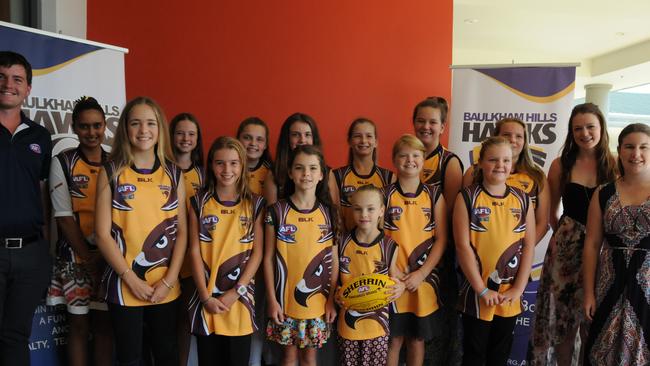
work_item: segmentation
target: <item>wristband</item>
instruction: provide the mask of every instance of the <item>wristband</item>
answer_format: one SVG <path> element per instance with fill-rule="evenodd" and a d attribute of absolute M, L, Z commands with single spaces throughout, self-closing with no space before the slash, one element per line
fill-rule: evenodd
<path fill-rule="evenodd" d="M 479 297 L 483 297 L 488 291 L 489 290 L 487 287 L 479 293 Z"/>
<path fill-rule="evenodd" d="M 204 300 L 201 300 L 201 304 L 204 305 L 211 299 L 211 296 L 210 296 Z"/>
<path fill-rule="evenodd" d="M 169 284 L 164 278 L 164 277 L 161 279 L 163 284 L 169 289 L 170 289 L 170 290 L 174 288 L 174 286 Z"/>
<path fill-rule="evenodd" d="M 118 277 L 123 278 L 126 274 L 130 272 L 131 270 L 132 269 L 128 268 L 120 274 L 118 274 Z"/>

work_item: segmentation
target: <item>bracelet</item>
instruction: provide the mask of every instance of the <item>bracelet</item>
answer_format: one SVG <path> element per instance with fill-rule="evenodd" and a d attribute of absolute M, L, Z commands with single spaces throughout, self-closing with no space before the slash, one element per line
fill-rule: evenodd
<path fill-rule="evenodd" d="M 161 279 L 163 284 L 169 289 L 170 289 L 170 290 L 174 288 L 174 286 L 169 284 L 165 279 L 164 277 Z"/>
<path fill-rule="evenodd" d="M 201 304 L 204 305 L 213 297 L 210 296 L 204 300 L 201 300 Z"/>
<path fill-rule="evenodd" d="M 122 278 L 128 273 L 132 271 L 130 270 L 132 269 L 128 268 L 120 274 L 118 274 L 118 277 Z"/>
<path fill-rule="evenodd" d="M 488 291 L 489 290 L 487 287 L 479 293 L 479 297 L 483 297 Z"/>

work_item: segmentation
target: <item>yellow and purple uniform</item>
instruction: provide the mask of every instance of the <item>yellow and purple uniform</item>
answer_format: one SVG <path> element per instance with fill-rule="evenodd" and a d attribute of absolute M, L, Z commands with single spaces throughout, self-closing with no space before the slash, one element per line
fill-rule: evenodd
<path fill-rule="evenodd" d="M 352 194 L 360 187 L 369 184 L 382 189 L 392 182 L 393 174 L 390 170 L 376 166 L 374 165 L 369 175 L 361 175 L 357 173 L 351 165 L 348 165 L 334 170 L 333 172 L 335 177 L 340 199 L 339 203 L 341 208 L 344 223 L 346 231 L 350 231 L 355 226 L 352 214 L 352 206 L 349 199 Z"/>
<path fill-rule="evenodd" d="M 487 288 L 502 293 L 509 289 L 515 281 L 521 259 L 526 229 L 526 217 L 529 205 L 529 198 L 527 194 L 518 188 L 507 186 L 505 195 L 501 197 L 490 195 L 480 184 L 473 184 L 461 191 L 469 217 L 470 245 L 474 253 L 481 276 Z M 464 278 L 460 291 L 459 310 L 467 315 L 487 321 L 491 321 L 495 315 L 501 317 L 512 317 L 521 313 L 521 305 L 519 301 L 508 304 L 504 303 L 493 307 L 488 307 L 480 300 L 478 295 L 472 288 L 468 280 Z"/>
<path fill-rule="evenodd" d="M 434 215 L 435 205 L 441 195 L 439 187 L 421 183 L 415 193 L 403 193 L 397 181 L 386 188 L 386 207 L 384 225 L 385 232 L 393 238 L 398 246 L 397 268 L 404 273 L 410 273 L 420 268 L 424 263 L 429 255 L 435 240 L 436 222 Z M 436 267 L 414 292 L 405 291 L 403 295 L 391 304 L 394 313 L 412 313 L 418 317 L 426 317 L 439 309 L 439 289 L 440 283 L 438 270 Z"/>
<path fill-rule="evenodd" d="M 421 181 L 426 184 L 431 184 L 444 187 L 444 181 L 447 165 L 454 158 L 458 160 L 462 173 L 463 169 L 462 163 L 458 157 L 452 152 L 448 150 L 440 144 L 426 157 L 420 177 Z"/>
<path fill-rule="evenodd" d="M 183 171 L 184 184 L 186 192 L 186 199 L 188 203 L 188 210 L 190 206 L 189 203 L 191 198 L 196 194 L 203 185 L 204 179 L 204 174 L 200 168 L 193 164 L 191 167 Z M 189 253 L 189 249 L 186 253 L 179 275 L 180 279 L 184 279 L 192 276 L 192 272 Z"/>
<path fill-rule="evenodd" d="M 67 185 L 73 214 L 86 241 L 93 250 L 97 249 L 93 240 L 88 240 L 94 238 L 94 224 L 97 178 L 102 164 L 106 161 L 107 155 L 103 150 L 101 157 L 102 163 L 97 163 L 90 162 L 85 156 L 80 149 L 74 149 L 58 154 L 57 158 L 61 166 Z M 74 251 L 61 231 L 59 230 L 57 246 L 57 258 L 70 262 L 77 263 L 83 262 Z"/>
<path fill-rule="evenodd" d="M 271 162 L 261 159 L 260 159 L 255 167 L 251 167 L 248 172 L 249 183 L 249 187 L 252 192 L 258 195 L 262 195 L 263 193 L 264 182 L 268 173 L 271 171 Z"/>
<path fill-rule="evenodd" d="M 372 273 L 388 274 L 389 269 L 397 248 L 395 241 L 382 233 L 372 243 L 362 243 L 357 240 L 353 230 L 338 248 L 339 258 L 339 282 L 344 283 L 355 277 Z M 341 309 L 339 313 L 337 330 L 340 336 L 349 340 L 365 340 L 388 335 L 389 331 L 388 325 L 388 305 L 384 308 L 366 313 Z"/>
<path fill-rule="evenodd" d="M 178 200 L 177 189 L 182 173 L 176 165 L 166 160 L 162 165 L 157 159 L 152 170 L 148 172 L 125 166 L 119 174 L 114 175 L 116 167 L 110 162 L 104 165 L 109 180 L 112 193 L 112 221 L 111 234 L 130 269 L 142 280 L 152 285 L 161 280 L 168 269 L 175 244 L 178 226 Z M 109 265 L 103 279 L 107 286 L 106 301 L 124 306 L 143 306 L 152 305 L 151 302 L 138 299 Z M 175 286 L 160 303 L 170 302 L 179 296 L 179 286 Z"/>
<path fill-rule="evenodd" d="M 539 187 L 530 176 L 526 173 L 514 173 L 510 174 L 506 181 L 506 184 L 518 188 L 528 195 L 530 199 L 534 210 L 537 206 L 537 199 L 539 192 Z"/>
<path fill-rule="evenodd" d="M 281 199 L 267 209 L 266 223 L 274 227 L 276 240 L 276 252 L 275 256 L 276 268 L 275 274 L 276 298 L 285 314 L 294 319 L 311 319 L 318 318 L 324 315 L 326 302 L 329 294 L 332 271 L 332 254 L 334 239 L 330 209 L 318 201 L 311 210 L 300 210 L 288 199 Z"/>
<path fill-rule="evenodd" d="M 209 291 L 213 297 L 218 297 L 236 286 L 248 263 L 253 247 L 255 222 L 264 209 L 264 199 L 254 194 L 251 201 L 221 202 L 211 192 L 201 192 L 191 199 L 192 208 L 196 214 L 199 224 L 199 236 L 201 256 L 203 262 L 205 277 Z M 221 314 L 213 314 L 205 310 L 199 299 L 197 291 L 190 302 L 190 318 L 192 333 L 199 335 L 215 334 L 229 336 L 239 336 L 251 334 L 257 329 L 254 319 L 254 278 L 247 287 L 247 294 L 238 298 L 229 311 Z"/>

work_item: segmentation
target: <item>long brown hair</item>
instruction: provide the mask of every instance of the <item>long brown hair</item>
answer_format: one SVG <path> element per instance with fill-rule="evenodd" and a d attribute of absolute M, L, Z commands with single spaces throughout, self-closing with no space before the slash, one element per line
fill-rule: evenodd
<path fill-rule="evenodd" d="M 612 181 L 616 178 L 616 161 L 609 148 L 609 137 L 605 118 L 598 106 L 592 103 L 583 103 L 574 107 L 569 118 L 569 124 L 566 138 L 561 153 L 560 160 L 562 165 L 560 183 L 563 191 L 570 178 L 571 171 L 576 161 L 579 148 L 574 139 L 573 134 L 573 120 L 576 115 L 581 114 L 592 114 L 596 116 L 599 122 L 601 133 L 600 140 L 595 148 L 597 164 L 597 185 Z"/>
<path fill-rule="evenodd" d="M 197 130 L 197 143 L 195 147 L 191 152 L 190 157 L 192 164 L 196 167 L 203 167 L 203 148 L 201 128 L 199 122 L 196 117 L 192 113 L 184 112 L 179 114 L 172 118 L 170 122 L 170 142 L 174 141 L 174 137 L 178 123 L 182 121 L 187 120 L 191 122 L 196 126 Z M 175 145 L 172 143 L 172 149 L 175 155 L 179 152 Z"/>
<path fill-rule="evenodd" d="M 642 123 L 634 123 L 626 126 L 620 133 L 618 137 L 618 144 L 617 151 L 618 149 L 617 165 L 621 176 L 624 176 L 624 169 L 620 157 L 620 150 L 622 146 L 624 138 L 633 133 L 643 133 L 650 137 L 650 126 Z"/>
<path fill-rule="evenodd" d="M 542 191 L 544 186 L 544 181 L 545 175 L 542 169 L 541 169 L 534 163 L 530 154 L 529 141 L 529 135 L 527 131 L 526 126 L 523 121 L 515 118 L 505 118 L 498 121 L 495 126 L 495 135 L 499 137 L 502 126 L 507 123 L 515 123 L 521 126 L 524 132 L 524 142 L 521 153 L 520 153 L 517 161 L 513 163 L 516 171 L 525 173 L 533 180 L 539 191 Z"/>
<path fill-rule="evenodd" d="M 133 155 L 131 149 L 131 145 L 128 136 L 128 123 L 132 109 L 138 105 L 147 105 L 152 109 L 156 117 L 158 128 L 158 140 L 154 146 L 156 156 L 163 165 L 166 160 L 173 162 L 175 161 L 169 140 L 169 132 L 164 113 L 159 105 L 153 99 L 144 96 L 140 96 L 133 99 L 126 104 L 120 116 L 111 153 L 109 158 L 115 163 L 115 170 L 111 179 L 119 174 L 124 168 L 133 164 Z"/>
<path fill-rule="evenodd" d="M 377 139 L 377 128 L 375 123 L 371 119 L 361 117 L 354 120 L 350 125 L 347 134 L 347 140 L 349 144 L 356 126 L 363 123 L 370 124 L 373 128 L 374 132 L 375 140 Z M 354 158 L 352 149 L 350 146 L 348 156 L 348 165 L 353 165 L 353 158 Z M 376 164 L 377 158 L 377 145 L 373 149 L 372 158 L 374 163 Z"/>
<path fill-rule="evenodd" d="M 240 202 L 244 203 L 244 208 L 246 215 L 250 217 L 252 210 L 251 204 L 252 200 L 252 193 L 249 187 L 249 182 L 246 150 L 243 146 L 237 139 L 227 136 L 220 136 L 212 144 L 208 152 L 205 170 L 206 174 L 204 186 L 204 190 L 211 193 L 213 197 L 217 198 L 217 182 L 212 165 L 216 152 L 223 149 L 227 149 L 234 150 L 237 154 L 239 158 L 241 166 L 241 174 L 236 183 L 236 188 Z"/>

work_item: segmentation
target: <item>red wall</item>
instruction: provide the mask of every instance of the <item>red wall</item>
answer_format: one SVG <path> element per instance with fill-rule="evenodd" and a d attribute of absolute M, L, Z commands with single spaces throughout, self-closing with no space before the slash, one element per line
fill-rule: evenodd
<path fill-rule="evenodd" d="M 143 95 L 151 96 L 161 104 L 169 118 L 182 110 L 197 114 L 204 130 L 204 144 L 208 146 L 217 135 L 234 134 L 239 122 L 246 117 L 257 114 L 271 126 L 271 146 L 275 147 L 280 125 L 288 115 L 299 110 L 316 118 L 324 141 L 326 157 L 331 166 L 343 165 L 347 156 L 346 133 L 349 123 L 358 116 L 370 117 L 379 125 L 380 163 L 392 168 L 390 151 L 395 138 L 403 133 L 412 132 L 411 115 L 413 106 L 426 96 L 439 95 L 449 99 L 451 92 L 452 0 L 367 1 L 363 0 L 331 1 L 202 1 L 200 7 L 193 6 L 196 1 L 88 1 L 88 39 L 126 47 L 131 51 L 126 56 L 127 98 Z"/>

